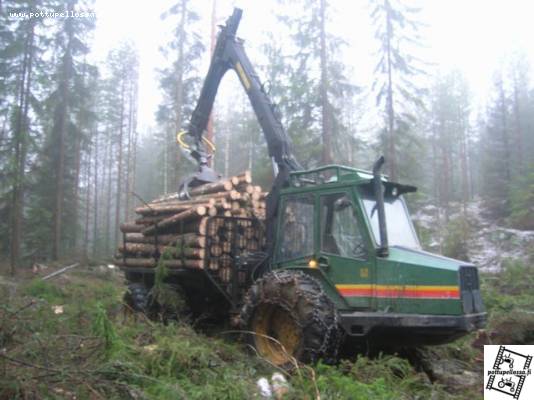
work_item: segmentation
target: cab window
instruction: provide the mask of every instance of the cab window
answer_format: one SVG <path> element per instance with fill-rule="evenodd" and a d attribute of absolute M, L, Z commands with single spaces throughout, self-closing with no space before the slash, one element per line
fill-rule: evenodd
<path fill-rule="evenodd" d="M 357 218 L 356 213 L 351 201 L 346 193 L 337 193 L 321 196 L 320 200 L 321 226 L 321 251 L 328 253 L 351 258 L 366 259 L 368 254 L 360 224 Z"/>
<path fill-rule="evenodd" d="M 281 217 L 280 232 L 280 243 L 277 260 L 284 260 L 297 258 L 313 254 L 314 250 L 313 240 L 314 200 L 314 195 L 296 195 L 287 197 L 284 203 Z"/>

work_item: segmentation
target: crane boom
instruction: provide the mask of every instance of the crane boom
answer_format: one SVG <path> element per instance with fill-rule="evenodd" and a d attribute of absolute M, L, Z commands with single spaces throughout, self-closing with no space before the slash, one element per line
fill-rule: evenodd
<path fill-rule="evenodd" d="M 188 187 L 215 181 L 220 177 L 208 165 L 209 155 L 204 151 L 203 137 L 220 83 L 223 77 L 228 70 L 232 69 L 236 72 L 253 108 L 263 132 L 267 144 L 269 155 L 272 159 L 275 178 L 271 189 L 266 199 L 266 215 L 265 219 L 266 237 L 266 252 L 267 256 L 262 263 L 263 268 L 268 268 L 269 264 L 268 259 L 273 253 L 275 234 L 275 225 L 278 209 L 280 190 L 288 184 L 290 171 L 302 170 L 300 165 L 291 152 L 291 142 L 284 129 L 274 106 L 264 89 L 243 47 L 243 41 L 237 38 L 236 34 L 242 14 L 242 9 L 235 8 L 232 15 L 228 18 L 225 25 L 221 27 L 212 57 L 208 72 L 205 78 L 198 101 L 191 118 L 187 133 L 192 137 L 194 142 L 191 154 L 199 164 L 199 171 L 180 186 L 181 198 L 188 198 Z"/>
<path fill-rule="evenodd" d="M 243 10 L 236 8 L 219 33 L 208 71 L 196 106 L 193 112 L 187 133 L 194 138 L 194 148 L 192 155 L 200 165 L 202 172 L 207 170 L 207 157 L 202 140 L 221 80 L 229 69 L 235 70 L 257 117 L 267 143 L 269 155 L 276 165 L 277 176 L 282 171 L 300 170 L 300 166 L 291 153 L 291 143 L 282 125 L 273 105 L 263 87 L 244 49 L 242 41 L 235 36 Z"/>

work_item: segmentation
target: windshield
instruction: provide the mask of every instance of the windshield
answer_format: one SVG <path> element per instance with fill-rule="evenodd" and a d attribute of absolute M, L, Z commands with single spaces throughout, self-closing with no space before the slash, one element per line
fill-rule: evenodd
<path fill-rule="evenodd" d="M 388 241 L 389 245 L 395 246 L 396 245 L 416 249 L 420 249 L 420 245 L 411 222 L 405 202 L 401 196 L 396 196 L 386 193 L 384 197 L 384 203 Z M 358 188 L 373 232 L 376 243 L 380 243 L 380 238 L 378 218 L 378 212 L 374 193 L 371 185 L 366 185 Z"/>

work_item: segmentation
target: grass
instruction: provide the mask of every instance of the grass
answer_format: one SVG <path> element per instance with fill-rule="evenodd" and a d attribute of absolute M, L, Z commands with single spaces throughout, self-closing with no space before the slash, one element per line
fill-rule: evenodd
<path fill-rule="evenodd" d="M 123 290 L 122 277 L 96 269 L 82 269 L 46 282 L 39 280 L 1 281 L 0 294 L 4 300 L 0 307 L 0 399 L 211 399 L 247 399 L 260 398 L 255 383 L 261 377 L 270 377 L 276 370 L 231 337 L 222 334 L 208 336 L 193 330 L 189 324 L 179 321 L 165 325 L 123 314 L 121 300 Z M 394 355 L 381 355 L 375 358 L 359 357 L 354 360 L 345 360 L 334 366 L 325 365 L 301 366 L 289 377 L 290 389 L 283 399 L 451 399 L 482 398 L 482 378 L 481 345 L 476 343 L 474 334 L 450 344 L 421 350 L 423 357 L 430 366 L 444 365 L 442 373 L 436 370 L 433 382 L 404 358 Z M 528 312 L 534 301 L 532 269 L 520 263 L 510 261 L 505 272 L 497 276 L 482 277 L 482 288 L 490 319 L 484 340 L 495 343 L 534 343 L 534 316 Z M 474 381 L 457 380 L 466 375 L 449 373 L 456 368 L 476 375 Z M 63 306 L 63 313 L 57 313 L 58 306 Z"/>
<path fill-rule="evenodd" d="M 517 260 L 507 260 L 503 266 L 503 270 L 500 274 L 483 276 L 481 287 L 486 307 L 489 314 L 489 321 L 487 333 L 491 342 L 497 344 L 534 344 L 534 267 Z"/>

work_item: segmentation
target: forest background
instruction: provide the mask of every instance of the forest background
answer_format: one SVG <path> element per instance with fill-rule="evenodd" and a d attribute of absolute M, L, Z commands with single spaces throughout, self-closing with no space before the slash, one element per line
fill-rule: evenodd
<path fill-rule="evenodd" d="M 329 163 L 344 164 L 368 169 L 381 153 L 387 158 L 387 171 L 392 179 L 417 185 L 420 191 L 408 199 L 414 213 L 430 205 L 437 207 L 438 236 L 431 238 L 446 255 L 468 259 L 465 238 L 469 230 L 467 219 L 460 216 L 473 204 L 482 204 L 487 215 L 502 226 L 522 230 L 534 230 L 534 90 L 531 78 L 531 55 L 521 28 L 526 20 L 514 20 L 510 15 L 529 15 L 519 4 L 483 7 L 484 1 L 463 9 L 452 1 L 440 29 L 427 23 L 433 3 L 390 0 L 349 2 L 337 0 L 268 1 L 256 11 L 251 2 L 244 2 L 243 28 L 237 35 L 245 37 L 245 47 L 280 114 L 298 160 L 307 168 Z M 176 190 L 179 182 L 196 167 L 175 142 L 176 133 L 186 128 L 208 66 L 213 35 L 235 4 L 223 1 L 160 1 L 146 10 L 147 25 L 136 25 L 136 36 L 148 36 L 161 24 L 168 33 L 157 46 L 156 68 L 150 74 L 135 37 L 102 45 L 106 32 L 99 21 L 110 17 L 97 14 L 103 3 L 81 0 L 0 1 L 0 258 L 14 270 L 38 262 L 73 257 L 89 260 L 110 258 L 120 239 L 118 225 L 131 217 L 136 204 Z M 260 128 L 247 99 L 234 76 L 225 80 L 213 112 L 214 167 L 226 177 L 250 169 L 255 182 L 268 189 L 272 180 L 272 169 Z M 31 10 L 92 14 L 76 18 L 27 18 L 22 14 Z M 157 77 L 158 94 L 146 89 L 147 76 Z M 423 227 L 417 227 L 424 245 L 432 245 Z M 497 57 L 492 62 L 483 64 L 489 47 Z M 462 40 L 474 44 L 470 52 L 457 45 Z M 454 28 L 471 24 L 472 31 Z M 489 80 L 476 80 L 477 71 Z M 258 19 L 261 11 L 269 24 Z M 442 51 L 449 39 L 449 52 Z M 127 15 L 114 22 L 120 25 Z M 506 11 L 515 7 L 515 14 Z"/>

